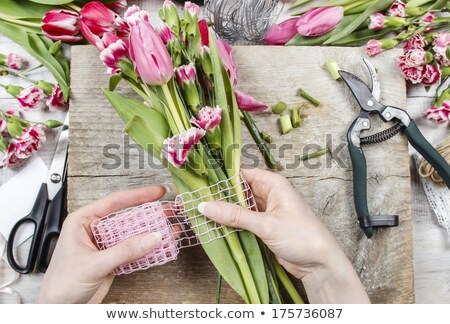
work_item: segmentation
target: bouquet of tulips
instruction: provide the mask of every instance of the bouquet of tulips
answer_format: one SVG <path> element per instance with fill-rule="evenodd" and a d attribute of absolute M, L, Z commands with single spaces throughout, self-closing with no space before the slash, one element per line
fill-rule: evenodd
<path fill-rule="evenodd" d="M 125 123 L 125 131 L 137 143 L 163 163 L 170 172 L 179 193 L 203 191 L 211 190 L 209 196 L 218 198 L 220 194 L 209 187 L 216 184 L 224 185 L 224 190 L 234 190 L 229 196 L 241 202 L 245 200 L 240 176 L 241 118 L 234 87 L 236 83 L 236 70 L 228 44 L 216 39 L 205 22 L 198 19 L 199 7 L 187 1 L 181 16 L 176 6 L 170 1 L 166 0 L 159 14 L 164 23 L 158 32 L 149 22 L 147 12 L 135 6 L 129 7 L 122 18 L 98 2 L 87 4 L 98 8 L 98 19 L 93 19 L 91 24 L 82 27 L 82 33 L 99 51 L 99 57 L 111 75 L 109 90 L 104 88 L 104 94 Z M 238 294 L 248 303 L 281 303 L 279 281 L 283 284 L 294 302 L 303 302 L 284 271 L 275 261 L 265 246 L 249 231 L 234 231 L 223 227 L 223 234 L 202 245 L 206 253 L 221 275 Z M 120 81 L 126 83 L 141 97 L 142 101 L 128 98 L 114 91 Z M 243 107 L 260 108 L 251 98 L 239 93 Z M 105 20 L 110 22 L 110 29 L 99 32 L 99 25 L 106 27 Z M 205 230 L 214 225 L 205 222 Z"/>

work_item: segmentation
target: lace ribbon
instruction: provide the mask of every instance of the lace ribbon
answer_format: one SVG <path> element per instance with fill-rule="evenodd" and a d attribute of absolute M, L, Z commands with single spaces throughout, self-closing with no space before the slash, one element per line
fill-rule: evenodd
<path fill-rule="evenodd" d="M 4 283 L 0 283 L 0 294 L 8 295 L 14 300 L 16 304 L 21 304 L 22 302 L 21 296 L 20 296 L 18 292 L 10 287 L 8 287 L 17 281 L 19 277 L 18 273 L 14 271 L 14 275 L 13 278 L 8 281 Z M 6 241 L 0 234 L 0 262 L 4 262 L 6 264 L 7 268 L 10 268 L 8 264 L 3 260 L 3 256 L 6 249 Z"/>

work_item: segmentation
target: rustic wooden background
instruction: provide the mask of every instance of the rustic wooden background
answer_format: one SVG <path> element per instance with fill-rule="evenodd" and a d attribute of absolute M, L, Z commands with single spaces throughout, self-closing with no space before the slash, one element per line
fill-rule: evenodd
<path fill-rule="evenodd" d="M 389 303 L 414 302 L 412 248 L 411 198 L 408 151 L 404 137 L 398 136 L 387 142 L 366 149 L 369 173 L 369 201 L 372 214 L 400 214 L 401 224 L 398 228 L 378 230 L 371 240 L 366 239 L 358 228 L 353 203 L 350 159 L 345 148 L 333 159 L 328 155 L 312 161 L 313 165 L 298 162 L 307 144 L 325 145 L 328 141 L 333 149 L 346 142 L 346 131 L 358 112 L 350 93 L 342 83 L 333 80 L 322 66 L 329 59 L 336 59 L 344 69 L 367 78 L 362 62 L 363 50 L 356 48 L 326 48 L 236 47 L 234 53 L 239 72 L 239 89 L 269 104 L 282 100 L 292 106 L 303 101 L 295 93 L 300 86 L 322 101 L 321 107 L 305 110 L 303 126 L 284 136 L 280 135 L 277 117 L 268 112 L 255 114 L 255 119 L 260 128 L 274 136 L 277 149 L 273 150 L 286 167 L 282 173 L 315 209 L 336 237 L 355 267 L 373 302 Z M 171 184 L 168 173 L 147 163 L 153 160 L 136 148 L 124 152 L 124 143 L 127 139 L 122 133 L 123 124 L 103 96 L 99 88 L 107 86 L 108 77 L 95 49 L 88 46 L 77 46 L 72 48 L 72 84 L 68 203 L 70 210 L 74 210 L 111 192 L 156 183 Z M 136 303 L 214 303 L 217 274 L 199 247 L 182 251 L 178 260 L 162 267 L 117 278 L 105 302 Z M 391 51 L 372 60 L 378 69 L 382 85 L 382 101 L 395 106 L 406 107 L 406 94 L 405 83 L 395 69 L 395 59 L 399 51 Z M 261 159 L 255 163 L 256 150 L 250 147 L 243 156 L 243 163 L 253 167 L 264 167 Z M 241 302 L 233 292 L 225 286 L 222 302 Z M 120 157 L 121 165 L 115 168 L 107 167 L 114 161 L 104 153 L 106 149 Z M 131 95 L 131 91 L 123 84 L 121 92 Z M 245 144 L 251 144 L 252 140 L 245 131 Z M 372 126 L 376 128 L 381 124 L 375 121 Z"/>

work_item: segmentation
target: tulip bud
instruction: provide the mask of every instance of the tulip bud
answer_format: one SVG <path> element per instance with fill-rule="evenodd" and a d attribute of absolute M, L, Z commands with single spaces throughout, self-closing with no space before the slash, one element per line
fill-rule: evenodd
<path fill-rule="evenodd" d="M 40 80 L 36 82 L 36 86 L 44 91 L 44 93 L 48 96 L 50 96 L 52 93 L 54 86 L 54 84 L 47 82 L 43 80 Z"/>
<path fill-rule="evenodd" d="M 334 29 L 341 21 L 344 15 L 344 7 L 323 7 L 321 8 L 314 8 L 308 11 L 301 16 L 298 20 L 296 25 L 298 33 L 303 36 L 319 36 L 327 33 Z"/>
<path fill-rule="evenodd" d="M 57 54 L 60 51 L 61 47 L 61 40 L 60 40 L 56 42 L 55 42 L 50 46 L 49 51 L 50 54 L 53 55 Z"/>
<path fill-rule="evenodd" d="M 11 95 L 12 96 L 16 98 L 18 97 L 21 92 L 24 88 L 20 86 L 11 85 L 7 85 L 6 87 L 5 85 L 5 91 Z"/>
<path fill-rule="evenodd" d="M 284 45 L 292 39 L 298 33 L 297 28 L 297 23 L 300 18 L 291 18 L 279 24 L 276 24 L 271 27 L 265 36 L 264 40 L 264 44 L 269 45 Z"/>
<path fill-rule="evenodd" d="M 80 18 L 78 13 L 74 11 L 62 9 L 55 9 L 51 10 L 44 15 L 41 26 L 44 35 L 51 39 L 55 41 L 59 41 L 60 40 L 69 43 L 80 42 L 84 38 L 79 34 L 80 28 Z"/>
<path fill-rule="evenodd" d="M 56 120 L 48 120 L 44 122 L 44 125 L 48 128 L 57 128 L 63 125 L 64 124 Z"/>
<path fill-rule="evenodd" d="M 177 8 L 172 1 L 168 0 L 165 0 L 162 8 L 160 9 L 159 14 L 161 19 L 169 26 L 171 30 L 175 35 L 179 35 L 180 33 L 180 20 L 178 10 Z"/>

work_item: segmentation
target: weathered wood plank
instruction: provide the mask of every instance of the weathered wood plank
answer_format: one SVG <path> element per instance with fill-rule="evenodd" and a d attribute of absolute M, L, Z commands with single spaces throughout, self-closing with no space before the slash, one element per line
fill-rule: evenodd
<path fill-rule="evenodd" d="M 359 112 L 349 92 L 341 82 L 335 82 L 321 66 L 332 57 L 345 69 L 367 78 L 361 60 L 364 52 L 360 49 L 326 48 L 304 48 L 236 47 L 235 57 L 239 70 L 239 88 L 270 104 L 282 100 L 291 105 L 300 103 L 301 99 L 295 95 L 300 86 L 322 101 L 322 107 L 305 110 L 304 126 L 284 136 L 279 135 L 277 117 L 268 113 L 254 114 L 259 127 L 274 136 L 276 147 L 273 151 L 286 167 L 283 173 L 314 208 L 334 234 L 354 265 L 374 302 L 413 302 L 412 235 L 409 171 L 406 141 L 401 135 L 383 144 L 369 147 L 365 150 L 369 168 L 369 203 L 372 214 L 399 214 L 402 224 L 397 228 L 378 231 L 372 240 L 367 240 L 358 229 L 352 198 L 352 177 L 349 157 L 345 148 L 347 128 Z M 147 165 L 148 159 L 144 158 L 143 168 L 139 168 L 141 149 L 124 150 L 123 125 L 103 96 L 99 88 L 107 85 L 107 78 L 93 48 L 79 46 L 72 49 L 72 81 L 71 126 L 69 157 L 69 209 L 73 210 L 110 192 L 153 183 L 171 183 L 168 173 Z M 179 261 L 163 267 L 119 278 L 106 301 L 111 302 L 214 302 L 215 273 L 199 249 L 184 251 Z M 382 101 L 395 106 L 406 107 L 405 83 L 395 69 L 396 50 L 374 58 L 373 63 L 379 70 L 382 86 Z M 335 157 L 324 156 L 308 164 L 299 162 L 298 158 L 308 144 L 324 145 L 332 139 L 332 150 L 344 145 L 343 151 L 336 151 Z M 245 130 L 243 164 L 262 167 L 263 163 Z M 108 150 L 122 161 L 116 168 L 105 167 L 114 160 L 103 152 Z M 234 294 L 227 290 L 224 302 L 239 302 Z M 121 92 L 131 95 L 131 91 L 121 86 Z M 373 121 L 373 127 L 377 128 L 381 122 Z"/>

